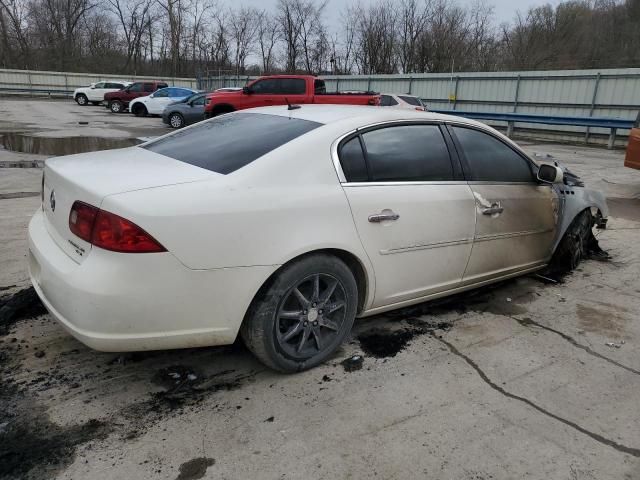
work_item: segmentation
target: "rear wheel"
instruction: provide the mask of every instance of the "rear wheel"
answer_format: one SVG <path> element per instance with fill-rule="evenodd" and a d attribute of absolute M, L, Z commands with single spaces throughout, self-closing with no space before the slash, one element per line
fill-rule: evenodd
<path fill-rule="evenodd" d="M 78 94 L 75 99 L 78 105 L 82 106 L 86 106 L 88 103 L 88 99 L 86 95 L 84 94 Z"/>
<path fill-rule="evenodd" d="M 114 100 L 109 102 L 109 110 L 113 113 L 122 113 L 124 110 L 124 105 L 121 101 L 117 100 Z"/>
<path fill-rule="evenodd" d="M 147 108 L 143 105 L 139 104 L 135 104 L 133 108 L 133 114 L 138 117 L 143 117 L 147 115 L 148 113 Z"/>
<path fill-rule="evenodd" d="M 271 368 L 284 372 L 294 372 L 312 368 L 327 359 L 341 344 L 352 328 L 358 305 L 358 290 L 354 276 L 346 264 L 336 257 L 324 254 L 316 254 L 304 257 L 284 267 L 264 292 L 253 303 L 241 328 L 241 335 L 245 343 L 258 359 Z"/>
<path fill-rule="evenodd" d="M 169 117 L 169 123 L 172 128 L 176 128 L 177 129 L 184 127 L 185 123 L 183 116 L 179 113 L 172 113 Z"/>

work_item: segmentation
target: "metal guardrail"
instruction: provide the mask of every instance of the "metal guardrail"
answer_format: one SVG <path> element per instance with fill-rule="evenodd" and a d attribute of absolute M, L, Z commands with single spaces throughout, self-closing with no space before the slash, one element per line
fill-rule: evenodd
<path fill-rule="evenodd" d="M 477 112 L 454 110 L 429 110 L 438 113 L 453 115 L 479 120 L 502 121 L 507 122 L 507 136 L 512 136 L 515 123 L 527 123 L 572 126 L 580 126 L 596 128 L 606 128 L 610 129 L 610 133 L 608 143 L 608 148 L 612 149 L 615 143 L 616 135 L 618 129 L 631 129 L 634 125 L 634 120 L 628 120 L 616 118 L 596 117 L 556 116 L 524 114 L 517 113 Z"/>
<path fill-rule="evenodd" d="M 38 94 L 47 94 L 50 98 L 52 95 L 57 96 L 71 97 L 73 94 L 73 90 L 63 90 L 52 88 L 29 88 L 7 87 L 0 87 L 0 93 L 5 92 L 9 93 L 13 93 Z"/>

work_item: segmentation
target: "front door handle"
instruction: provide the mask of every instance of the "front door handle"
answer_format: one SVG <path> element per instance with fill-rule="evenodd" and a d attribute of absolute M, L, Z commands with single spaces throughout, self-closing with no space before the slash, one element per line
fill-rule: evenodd
<path fill-rule="evenodd" d="M 491 207 L 483 208 L 481 212 L 485 215 L 490 215 L 501 214 L 504 210 L 504 209 L 499 202 L 498 202 L 491 204 Z"/>
<path fill-rule="evenodd" d="M 400 215 L 389 210 L 383 210 L 381 213 L 373 214 L 368 217 L 368 221 L 372 223 L 379 223 L 383 221 L 394 221 L 399 219 Z"/>

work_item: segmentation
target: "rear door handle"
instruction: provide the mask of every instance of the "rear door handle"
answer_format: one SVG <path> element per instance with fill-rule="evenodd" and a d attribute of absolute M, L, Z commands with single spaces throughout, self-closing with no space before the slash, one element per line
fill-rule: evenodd
<path fill-rule="evenodd" d="M 485 215 L 489 215 L 500 214 L 504 211 L 504 209 L 499 202 L 498 202 L 491 204 L 491 207 L 486 208 L 482 209 L 482 213 Z"/>
<path fill-rule="evenodd" d="M 383 221 L 394 221 L 399 219 L 401 215 L 385 209 L 382 213 L 373 214 L 368 217 L 368 221 L 372 223 L 379 223 Z"/>

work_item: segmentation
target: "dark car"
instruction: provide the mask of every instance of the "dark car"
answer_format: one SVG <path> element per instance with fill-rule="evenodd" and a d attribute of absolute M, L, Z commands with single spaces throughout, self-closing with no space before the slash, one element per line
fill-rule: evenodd
<path fill-rule="evenodd" d="M 164 110 L 162 116 L 163 122 L 174 128 L 181 128 L 187 125 L 199 122 L 204 119 L 205 93 L 196 93 L 179 102 L 168 105 Z"/>

